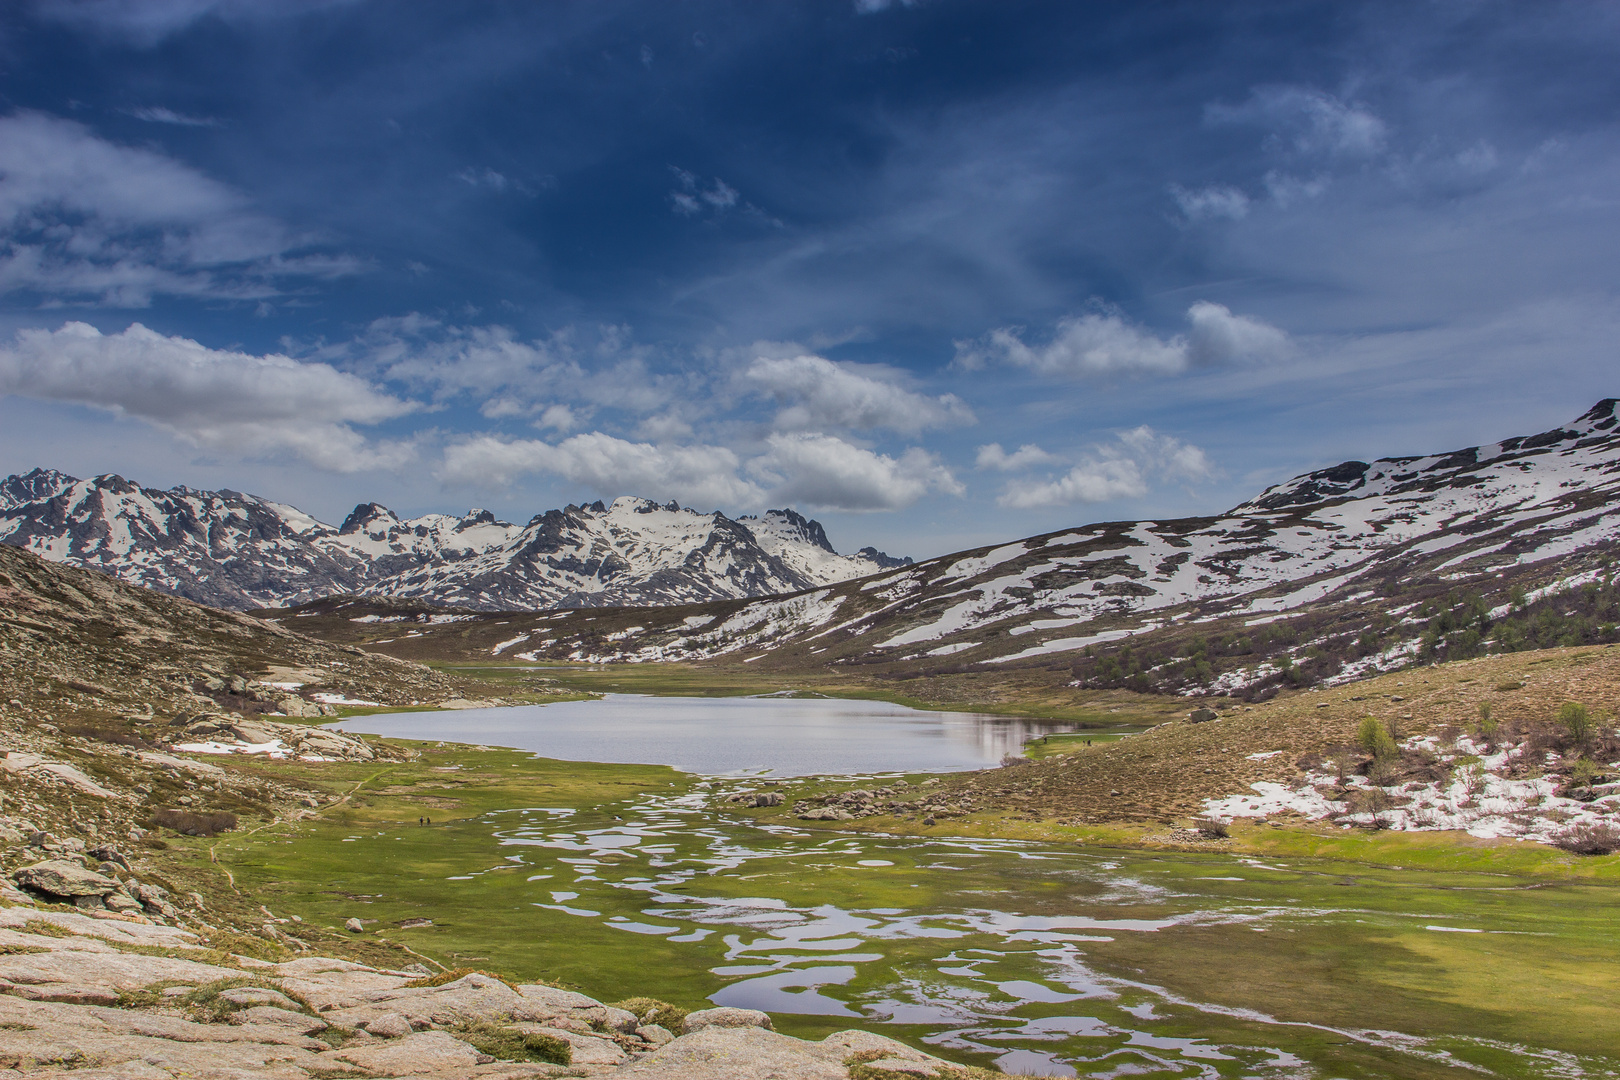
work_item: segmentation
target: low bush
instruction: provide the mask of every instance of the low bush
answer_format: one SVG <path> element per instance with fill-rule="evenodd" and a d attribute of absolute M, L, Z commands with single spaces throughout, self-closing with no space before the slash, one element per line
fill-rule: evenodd
<path fill-rule="evenodd" d="M 1554 839 L 1553 844 L 1563 850 L 1582 855 L 1606 855 L 1620 851 L 1620 830 L 1607 823 L 1588 823 L 1575 826 Z"/>
<path fill-rule="evenodd" d="M 152 817 L 152 825 L 169 828 L 184 835 L 203 837 L 215 835 L 235 829 L 239 823 L 236 815 L 225 812 L 199 812 L 177 809 L 163 808 L 155 811 Z"/>
<path fill-rule="evenodd" d="M 1202 836 L 1213 839 L 1225 838 L 1230 835 L 1228 822 L 1219 818 L 1210 816 L 1194 818 L 1193 827 Z"/>

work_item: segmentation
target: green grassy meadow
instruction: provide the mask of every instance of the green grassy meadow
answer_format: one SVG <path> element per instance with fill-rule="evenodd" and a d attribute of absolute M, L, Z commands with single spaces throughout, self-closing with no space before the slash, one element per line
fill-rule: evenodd
<path fill-rule="evenodd" d="M 1340 1077 L 1465 1076 L 1461 1061 L 1512 1076 L 1560 1075 L 1524 1049 L 1582 1055 L 1589 1075 L 1620 1074 L 1620 892 L 1615 858 L 1581 859 L 1531 844 L 1460 844 L 1455 837 L 1238 828 L 1226 852 L 1154 851 L 1133 828 L 1072 829 L 981 814 L 932 827 L 875 818 L 846 823 L 801 823 L 782 809 L 737 811 L 697 797 L 724 788 L 666 768 L 551 761 L 512 751 L 417 743 L 418 760 L 365 765 L 258 762 L 252 768 L 314 781 L 342 799 L 305 819 L 186 845 L 209 846 L 246 901 L 304 922 L 280 925 L 319 948 L 340 942 L 356 954 L 404 965 L 414 957 L 571 986 L 608 1001 L 643 994 L 695 1009 L 742 986 L 791 1034 L 813 1036 L 851 1026 L 874 1027 L 962 1061 L 1041 1073 L 1061 1061 L 1078 1070 L 1185 1076 L 1196 1062 L 1223 1076 L 1250 1075 L 1283 1053 Z M 789 798 L 827 786 L 807 779 L 784 786 Z M 350 916 L 366 923 L 358 938 L 341 929 Z"/>

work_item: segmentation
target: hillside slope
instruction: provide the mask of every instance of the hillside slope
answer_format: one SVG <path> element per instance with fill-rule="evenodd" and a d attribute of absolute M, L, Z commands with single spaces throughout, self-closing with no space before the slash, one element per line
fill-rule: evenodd
<path fill-rule="evenodd" d="M 1529 647 L 1614 639 L 1620 606 L 1606 570 L 1620 534 L 1620 436 L 1612 398 L 1564 428 L 1438 455 L 1355 462 L 1301 475 L 1218 517 L 1097 524 L 955 554 L 790 596 L 669 608 L 488 616 L 440 626 L 425 609 L 354 606 L 336 600 L 270 617 L 308 619 L 300 627 L 334 640 L 363 642 L 411 658 L 602 662 L 695 661 L 744 662 L 775 671 L 857 670 L 890 676 L 1039 667 L 1084 687 L 1253 696 L 1286 685 L 1344 681 L 1421 662 Z"/>

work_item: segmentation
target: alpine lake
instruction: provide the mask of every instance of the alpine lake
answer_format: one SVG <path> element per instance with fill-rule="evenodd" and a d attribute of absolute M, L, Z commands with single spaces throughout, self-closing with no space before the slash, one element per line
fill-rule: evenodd
<path fill-rule="evenodd" d="M 403 740 L 421 754 L 408 762 L 331 763 L 261 762 L 252 767 L 321 784 L 341 798 L 316 815 L 213 841 L 212 854 L 244 893 L 281 916 L 332 928 L 358 916 L 370 939 L 444 963 L 572 986 L 605 1001 L 648 995 L 687 1008 L 733 1005 L 770 1011 L 778 1030 L 809 1038 L 856 1026 L 901 1038 L 946 1058 L 1027 1075 L 1121 1077 L 1620 1077 L 1620 876 L 1560 873 L 1534 845 L 1482 848 L 1433 834 L 1321 836 L 1235 825 L 1232 851 L 1190 852 L 1135 846 L 1125 834 L 969 818 L 928 828 L 887 818 L 848 822 L 798 821 L 792 800 L 849 786 L 925 785 L 931 772 L 992 766 L 1030 740 L 1061 741 L 1072 724 L 911 710 L 880 702 L 782 698 L 607 698 L 599 702 L 350 718 L 343 727 Z M 725 797 L 744 788 L 784 793 L 786 806 L 743 810 Z"/>

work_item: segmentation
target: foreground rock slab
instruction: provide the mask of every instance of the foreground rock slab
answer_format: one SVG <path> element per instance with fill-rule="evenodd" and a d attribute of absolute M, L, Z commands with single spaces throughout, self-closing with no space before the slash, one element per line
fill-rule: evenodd
<path fill-rule="evenodd" d="M 516 987 L 477 972 L 437 986 L 413 985 L 414 976 L 333 958 L 307 957 L 276 965 L 240 956 L 222 960 L 185 930 L 111 918 L 0 905 L 0 1076 L 23 1078 L 71 1076 L 77 1080 L 309 1080 L 314 1077 L 396 1078 L 406 1080 L 519 1080 L 566 1075 L 672 1080 L 849 1080 L 851 1072 L 893 1080 L 916 1077 L 958 1080 L 975 1074 L 893 1040 L 863 1031 L 842 1031 L 816 1043 L 775 1033 L 766 1013 L 725 1007 L 691 1013 L 679 1037 L 584 995 L 532 983 Z M 545 1037 L 569 1048 L 571 1064 L 501 1060 L 481 1049 L 491 1032 Z"/>

